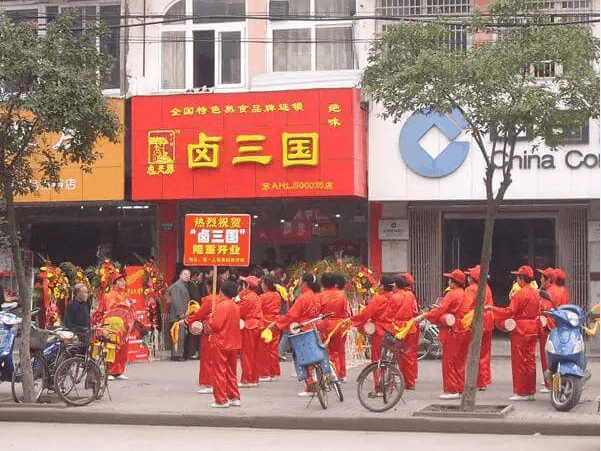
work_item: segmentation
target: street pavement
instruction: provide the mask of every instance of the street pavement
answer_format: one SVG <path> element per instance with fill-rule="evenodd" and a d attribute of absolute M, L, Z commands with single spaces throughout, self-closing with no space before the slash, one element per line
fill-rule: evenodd
<path fill-rule="evenodd" d="M 599 358 L 594 356 L 588 363 L 593 377 L 585 384 L 580 403 L 571 412 L 557 412 L 551 406 L 548 394 L 537 394 L 534 402 L 513 402 L 508 399 L 512 394 L 508 340 L 495 339 L 493 343 L 493 385 L 486 390 L 477 392 L 477 405 L 513 405 L 513 409 L 503 419 L 469 418 L 416 418 L 412 413 L 432 404 L 459 404 L 459 401 L 441 401 L 438 397 L 441 392 L 441 360 L 421 360 L 416 391 L 405 391 L 402 401 L 394 408 L 384 413 L 372 413 L 361 407 L 356 394 L 356 379 L 363 365 L 350 368 L 348 380 L 343 386 L 345 400 L 341 403 L 330 392 L 328 410 L 322 410 L 317 399 L 301 398 L 296 395 L 304 386 L 296 380 L 291 362 L 281 363 L 282 375 L 277 381 L 261 383 L 257 388 L 240 388 L 242 406 L 223 409 L 213 409 L 208 406 L 213 402 L 211 395 L 197 393 L 198 361 L 173 362 L 168 361 L 128 364 L 128 381 L 109 381 L 110 395 L 85 407 L 65 407 L 53 393 L 43 395 L 42 404 L 30 405 L 16 405 L 10 396 L 10 383 L 0 384 L 0 420 L 9 421 L 157 425 L 167 426 L 250 427 L 255 428 L 357 430 L 502 434 L 585 435 L 599 435 L 599 411 L 598 402 L 600 393 Z"/>

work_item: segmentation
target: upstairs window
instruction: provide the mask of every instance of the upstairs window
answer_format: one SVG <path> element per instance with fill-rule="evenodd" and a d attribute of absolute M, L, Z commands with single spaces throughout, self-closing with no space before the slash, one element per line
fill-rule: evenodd
<path fill-rule="evenodd" d="M 272 53 L 272 71 L 277 72 L 349 70 L 355 69 L 355 59 L 353 41 L 352 23 L 351 19 L 355 11 L 355 0 L 289 0 L 285 2 L 275 1 L 270 1 L 270 13 L 279 18 L 271 21 Z M 342 20 L 330 21 L 325 20 L 313 21 L 302 21 L 298 19 L 310 17 L 336 18 Z"/>
<path fill-rule="evenodd" d="M 242 38 L 245 31 L 245 2 L 241 0 L 218 1 L 214 0 L 179 0 L 168 9 L 164 17 L 169 21 L 163 25 L 161 34 L 162 50 L 162 66 L 161 89 L 184 89 L 238 86 L 243 84 L 242 62 L 243 56 Z M 181 21 L 173 20 L 181 17 Z"/>

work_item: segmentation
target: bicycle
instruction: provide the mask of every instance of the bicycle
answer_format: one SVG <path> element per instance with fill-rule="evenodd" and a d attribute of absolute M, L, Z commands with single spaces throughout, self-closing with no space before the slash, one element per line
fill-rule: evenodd
<path fill-rule="evenodd" d="M 382 338 L 381 343 L 382 347 L 380 359 L 367 365 L 360 373 L 357 380 L 358 384 L 357 389 L 358 397 L 361 404 L 370 411 L 375 412 L 382 412 L 390 409 L 396 405 L 402 397 L 405 386 L 404 379 L 398 368 L 395 356 L 397 353 L 402 352 L 401 341 L 396 338 L 390 333 L 386 333 Z"/>
<path fill-rule="evenodd" d="M 333 390 L 341 403 L 344 399 L 341 384 L 337 376 L 333 365 L 330 361 L 326 347 L 321 341 L 318 333 L 315 327 L 305 332 L 300 332 L 302 327 L 324 319 L 327 315 L 317 317 L 300 324 L 292 324 L 290 327 L 291 334 L 287 337 L 292 349 L 292 353 L 298 380 L 303 381 L 307 380 L 310 375 L 314 382 L 309 386 L 315 393 L 322 408 L 327 410 L 328 402 L 327 393 Z"/>
<path fill-rule="evenodd" d="M 73 356 L 81 352 L 83 346 L 73 332 L 60 329 L 58 330 L 49 330 L 41 329 L 32 324 L 30 346 L 31 362 L 34 384 L 34 402 L 39 401 L 44 389 L 54 389 L 54 374 L 58 367 L 65 359 Z M 11 380 L 11 390 L 14 401 L 18 403 L 23 402 L 23 374 L 20 362 L 14 369 Z"/>
<path fill-rule="evenodd" d="M 114 360 L 114 345 L 112 345 L 110 336 L 105 329 L 96 329 L 94 333 L 95 337 L 87 348 L 85 355 L 77 355 L 63 361 L 57 369 L 54 379 L 56 393 L 67 405 L 76 406 L 85 406 L 94 400 L 101 399 L 108 387 L 107 362 L 111 361 L 107 356 L 112 348 L 112 355 Z"/>

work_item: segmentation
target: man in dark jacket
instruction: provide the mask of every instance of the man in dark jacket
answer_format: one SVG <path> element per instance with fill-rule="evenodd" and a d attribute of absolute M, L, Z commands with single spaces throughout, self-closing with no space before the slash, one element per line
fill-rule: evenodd
<path fill-rule="evenodd" d="M 81 341 L 90 328 L 90 306 L 88 302 L 88 287 L 83 283 L 78 283 L 73 288 L 73 301 L 66 306 L 64 313 L 64 325 L 66 329 L 74 332 L 79 336 Z"/>
<path fill-rule="evenodd" d="M 168 288 L 167 292 L 170 303 L 170 317 L 171 325 L 176 322 L 185 318 L 187 313 L 187 307 L 190 300 L 189 292 L 186 285 L 189 281 L 191 275 L 189 269 L 184 269 L 180 271 L 179 279 Z M 180 336 L 178 340 L 179 344 L 176 350 L 172 347 L 171 360 L 184 360 L 186 354 L 185 353 L 184 344 L 187 333 L 185 328 L 180 328 Z"/>

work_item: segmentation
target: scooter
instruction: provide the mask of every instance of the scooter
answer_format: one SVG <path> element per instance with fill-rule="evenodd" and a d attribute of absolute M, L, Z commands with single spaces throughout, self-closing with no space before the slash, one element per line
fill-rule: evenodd
<path fill-rule="evenodd" d="M 22 319 L 10 311 L 17 307 L 17 302 L 12 302 L 10 303 L 3 303 L 0 307 L 0 381 L 11 381 L 14 370 L 13 359 L 13 349 L 18 326 L 22 321 Z"/>
<path fill-rule="evenodd" d="M 577 305 L 565 305 L 544 312 L 552 317 L 555 321 L 556 327 L 550 332 L 545 346 L 548 362 L 548 370 L 544 373 L 545 380 L 549 382 L 551 387 L 550 398 L 552 406 L 559 411 L 568 411 L 578 404 L 581 396 L 584 384 L 591 376 L 586 367 L 587 365 L 583 332 L 585 317 L 585 311 Z"/>

